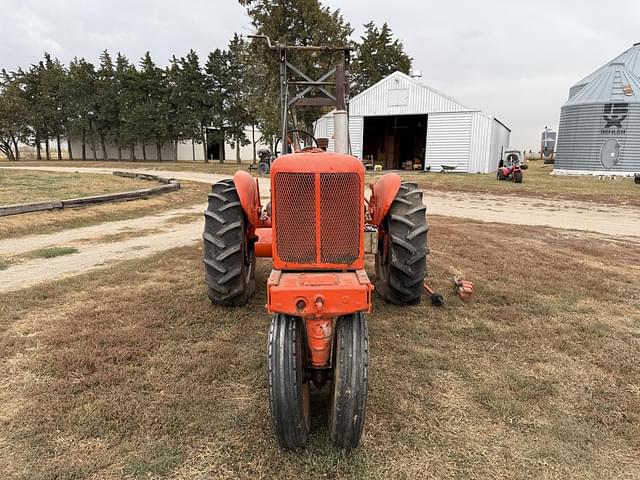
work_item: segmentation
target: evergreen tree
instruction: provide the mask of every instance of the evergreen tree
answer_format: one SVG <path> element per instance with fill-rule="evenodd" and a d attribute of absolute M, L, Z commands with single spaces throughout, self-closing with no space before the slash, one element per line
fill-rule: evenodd
<path fill-rule="evenodd" d="M 346 45 L 352 32 L 350 24 L 345 21 L 339 9 L 334 11 L 317 0 L 281 0 L 277 2 L 270 0 L 238 0 L 245 8 L 257 33 L 269 36 L 273 42 L 279 41 L 292 45 L 324 45 L 339 46 Z M 262 94 L 253 98 L 254 105 L 249 109 L 258 112 L 258 123 L 264 135 L 271 138 L 280 136 L 279 95 L 279 66 L 271 51 L 267 50 L 263 42 L 251 42 L 252 58 L 258 65 L 249 71 L 253 90 L 258 90 Z M 339 60 L 339 54 L 332 58 L 330 55 L 312 55 L 307 52 L 296 53 L 292 52 L 288 60 L 313 78 L 317 78 L 335 66 Z M 299 111 L 298 119 L 307 130 L 311 130 L 311 123 L 321 115 L 322 109 L 306 108 Z"/>
<path fill-rule="evenodd" d="M 175 106 L 176 131 L 175 140 L 190 140 L 202 142 L 206 159 L 206 131 L 211 119 L 211 107 L 206 88 L 207 79 L 201 67 L 197 54 L 192 49 L 186 56 L 172 62 L 170 70 L 175 78 L 175 83 L 172 98 L 172 102 Z"/>
<path fill-rule="evenodd" d="M 11 161 L 16 161 L 20 160 L 19 142 L 27 142 L 30 133 L 29 126 L 29 105 L 25 97 L 20 78 L 14 74 L 9 74 L 3 70 L 0 76 L 0 151 Z"/>
<path fill-rule="evenodd" d="M 130 152 L 129 156 L 131 160 L 135 160 L 135 146 L 137 141 L 135 123 L 135 119 L 133 118 L 134 108 L 138 100 L 138 90 L 137 86 L 138 74 L 135 68 L 123 54 L 117 53 L 115 70 L 114 74 L 119 116 L 115 140 L 118 147 L 118 159 L 122 161 L 122 148 L 128 148 Z"/>
<path fill-rule="evenodd" d="M 412 59 L 404 51 L 403 45 L 398 39 L 394 39 L 391 29 L 385 21 L 380 29 L 372 22 L 365 24 L 366 32 L 361 38 L 361 43 L 356 45 L 356 55 L 352 64 L 351 77 L 352 85 L 351 90 L 354 95 L 363 91 L 395 71 L 400 71 L 408 74 L 412 64 Z"/>
<path fill-rule="evenodd" d="M 81 140 L 81 156 L 82 160 L 87 160 L 87 155 L 86 148 L 88 139 L 91 146 L 93 160 L 97 160 L 96 147 L 96 139 L 94 125 L 96 110 L 96 74 L 94 66 L 83 58 L 79 59 L 75 58 L 69 65 L 69 72 L 67 84 L 67 91 L 65 96 L 70 104 L 69 108 L 71 112 L 69 123 L 69 131 L 71 135 L 79 135 Z"/>
<path fill-rule="evenodd" d="M 39 66 L 38 70 L 41 77 L 40 85 L 41 89 L 40 94 L 40 113 L 44 126 L 44 130 L 48 133 L 46 141 L 47 150 L 47 159 L 50 161 L 49 138 L 55 138 L 57 147 L 57 154 L 58 160 L 62 160 L 61 151 L 61 137 L 65 132 L 66 117 L 67 113 L 65 100 L 65 86 L 67 78 L 67 73 L 64 67 L 58 59 L 54 59 L 47 53 L 44 54 L 44 61 Z"/>
<path fill-rule="evenodd" d="M 136 91 L 138 98 L 137 104 L 133 106 L 133 112 L 132 116 L 135 122 L 134 133 L 143 148 L 143 159 L 147 160 L 146 145 L 155 143 L 157 151 L 156 159 L 162 161 L 162 147 L 167 141 L 169 132 L 168 125 L 170 111 L 169 106 L 170 91 L 167 87 L 165 72 L 156 66 L 151 57 L 148 51 L 141 60 L 140 69 L 137 76 Z"/>
<path fill-rule="evenodd" d="M 225 79 L 227 72 L 228 52 L 218 49 L 209 54 L 205 69 L 206 78 L 205 85 L 210 108 L 210 124 L 213 130 L 207 134 L 207 139 L 204 146 L 205 158 L 206 162 L 208 158 L 207 153 L 207 143 L 212 139 L 217 142 L 220 147 L 219 158 L 220 163 L 224 163 L 224 149 L 226 121 L 225 120 L 228 91 L 227 93 L 228 83 Z"/>
<path fill-rule="evenodd" d="M 103 160 L 108 161 L 107 141 L 111 144 L 117 143 L 119 128 L 120 116 L 118 94 L 118 87 L 115 75 L 115 70 L 113 62 L 107 50 L 104 50 L 100 56 L 100 66 L 97 71 L 95 85 L 96 90 L 95 95 L 95 118 L 94 123 L 96 132 L 100 142 Z"/>
<path fill-rule="evenodd" d="M 229 44 L 224 80 L 227 85 L 226 92 L 227 104 L 225 110 L 225 117 L 228 129 L 231 147 L 236 149 L 236 162 L 240 164 L 240 147 L 250 143 L 245 134 L 245 127 L 252 122 L 249 110 L 249 103 L 251 99 L 247 85 L 248 81 L 246 65 L 249 63 L 247 45 L 237 33 Z"/>

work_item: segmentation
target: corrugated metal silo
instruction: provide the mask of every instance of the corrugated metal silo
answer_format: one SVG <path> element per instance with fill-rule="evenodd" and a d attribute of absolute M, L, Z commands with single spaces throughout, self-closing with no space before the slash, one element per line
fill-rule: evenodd
<path fill-rule="evenodd" d="M 562 106 L 556 153 L 555 170 L 559 173 L 604 173 L 620 175 L 640 172 L 640 78 L 631 68 L 640 70 L 640 43 L 636 45 L 571 88 L 569 100 Z"/>

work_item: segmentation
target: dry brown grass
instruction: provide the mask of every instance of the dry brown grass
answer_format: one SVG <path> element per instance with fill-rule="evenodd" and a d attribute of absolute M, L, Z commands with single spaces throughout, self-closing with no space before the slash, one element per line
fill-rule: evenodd
<path fill-rule="evenodd" d="M 417 182 L 420 187 L 428 191 L 438 191 L 472 193 L 539 198 L 555 200 L 570 200 L 600 203 L 604 204 L 640 206 L 640 189 L 634 183 L 632 178 L 599 179 L 591 176 L 556 176 L 550 175 L 553 169 L 551 165 L 544 165 L 542 161 L 530 161 L 528 170 L 524 171 L 524 183 L 520 184 L 504 181 L 497 181 L 495 173 L 485 174 L 460 174 L 422 173 L 401 172 L 403 178 Z M 375 179 L 377 175 L 369 174 L 370 179 Z"/>
<path fill-rule="evenodd" d="M 326 392 L 316 393 L 310 445 L 302 452 L 279 451 L 271 429 L 265 377 L 265 347 L 269 316 L 263 311 L 268 260 L 259 261 L 257 294 L 246 308 L 228 309 L 211 306 L 206 298 L 199 248 L 182 248 L 74 278 L 0 296 L 0 470 L 7 479 L 93 478 L 564 478 L 637 478 L 640 470 L 640 367 L 637 356 L 640 346 L 640 245 L 600 236 L 518 226 L 494 225 L 432 217 L 430 281 L 444 292 L 450 308 L 441 311 L 426 304 L 405 308 L 386 305 L 376 297 L 370 320 L 371 360 L 367 422 L 362 447 L 348 456 L 332 448 L 326 430 Z M 462 304 L 449 290 L 452 271 L 462 272 L 476 282 L 477 295 L 469 304 Z"/>
<path fill-rule="evenodd" d="M 631 178 L 622 178 L 601 180 L 590 176 L 550 176 L 553 166 L 544 165 L 542 161 L 530 161 L 528 170 L 524 172 L 524 183 L 519 185 L 509 182 L 500 182 L 496 180 L 495 173 L 470 175 L 456 174 L 398 172 L 406 179 L 418 182 L 421 187 L 427 190 L 475 193 L 510 196 L 511 195 L 560 200 L 574 200 L 610 204 L 640 206 L 640 190 Z M 189 171 L 232 175 L 238 169 L 248 170 L 250 164 L 246 162 L 239 165 L 232 161 L 221 164 L 217 162 L 206 164 L 202 162 L 111 162 L 75 161 L 73 162 L 18 162 L 22 165 L 82 167 L 138 168 L 139 169 Z M 368 171 L 367 182 L 371 181 L 380 176 Z"/>
<path fill-rule="evenodd" d="M 206 203 L 210 186 L 201 183 L 182 181 L 180 190 L 140 200 L 105 204 L 80 208 L 41 212 L 5 217 L 0 217 L 0 238 L 7 238 L 36 233 L 50 233 L 76 227 L 95 225 L 103 222 L 129 219 L 202 203 Z"/>
<path fill-rule="evenodd" d="M 152 186 L 149 181 L 107 175 L 30 171 L 1 169 L 0 174 L 0 205 L 53 200 L 58 200 L 134 190 Z"/>

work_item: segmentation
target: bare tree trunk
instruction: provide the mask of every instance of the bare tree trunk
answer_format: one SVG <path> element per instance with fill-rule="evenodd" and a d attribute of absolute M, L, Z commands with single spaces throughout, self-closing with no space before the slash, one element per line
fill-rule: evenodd
<path fill-rule="evenodd" d="M 41 150 L 41 146 L 39 134 L 36 132 L 35 138 L 36 148 L 37 160 L 42 160 Z"/>
<path fill-rule="evenodd" d="M 241 163 L 240 152 L 240 144 L 238 136 L 236 139 L 236 163 L 239 164 Z"/>
<path fill-rule="evenodd" d="M 146 151 L 146 147 L 144 143 L 142 145 L 143 160 L 145 161 L 147 160 Z"/>
<path fill-rule="evenodd" d="M 119 144 L 118 147 L 118 161 L 122 161 L 123 160 L 122 155 L 122 148 Z"/>
<path fill-rule="evenodd" d="M 174 143 L 174 162 L 177 162 L 178 160 L 178 140 L 175 140 Z"/>
<path fill-rule="evenodd" d="M 135 149 L 135 145 L 131 145 L 130 150 L 130 160 L 136 160 Z"/>
<path fill-rule="evenodd" d="M 18 142 L 17 138 L 13 135 L 11 135 L 11 139 L 13 143 L 14 147 L 14 157 L 15 161 L 19 161 L 20 159 L 20 154 Z"/>
<path fill-rule="evenodd" d="M 86 161 L 86 129 L 87 128 L 83 127 L 82 132 L 82 155 L 81 157 L 83 161 Z"/>
<path fill-rule="evenodd" d="M 72 150 L 71 140 L 68 135 L 67 138 L 68 154 L 69 160 L 74 160 Z"/>
<path fill-rule="evenodd" d="M 13 146 L 8 142 L 4 140 L 0 141 L 0 152 L 1 152 L 6 156 L 9 161 L 14 161 L 15 157 L 13 151 Z"/>
<path fill-rule="evenodd" d="M 252 162 L 255 166 L 257 159 L 256 145 L 255 138 L 255 124 L 252 124 L 252 140 L 253 158 Z"/>
<path fill-rule="evenodd" d="M 50 149 L 49 141 L 49 137 L 47 135 L 45 143 L 46 155 L 46 160 L 49 161 L 51 160 Z"/>
<path fill-rule="evenodd" d="M 97 161 L 97 148 L 94 136 L 92 133 L 91 140 L 91 147 L 93 159 L 95 161 Z"/>
<path fill-rule="evenodd" d="M 104 134 L 101 133 L 100 135 L 101 149 L 102 147 L 103 157 L 103 161 L 108 161 L 108 153 L 107 151 L 105 138 Z"/>
<path fill-rule="evenodd" d="M 158 143 L 156 144 L 157 150 L 157 159 L 158 161 L 162 161 L 162 144 Z"/>
<path fill-rule="evenodd" d="M 220 133 L 219 154 L 219 163 L 223 165 L 225 158 L 225 134 L 224 129 L 221 129 Z"/>
<path fill-rule="evenodd" d="M 209 163 L 208 152 L 208 145 L 207 132 L 206 128 L 203 128 L 203 136 L 202 138 L 203 142 L 204 163 Z M 195 159 L 195 152 L 194 154 L 194 161 Z"/>
<path fill-rule="evenodd" d="M 59 133 L 56 137 L 57 146 L 58 156 L 58 160 L 61 161 L 62 161 L 61 147 L 61 139 Z"/>

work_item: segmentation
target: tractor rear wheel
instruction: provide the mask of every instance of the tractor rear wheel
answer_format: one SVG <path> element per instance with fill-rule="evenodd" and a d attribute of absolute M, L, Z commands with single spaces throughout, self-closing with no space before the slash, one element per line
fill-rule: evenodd
<path fill-rule="evenodd" d="M 344 449 L 352 449 L 358 446 L 364 427 L 368 389 L 368 338 L 367 321 L 365 315 L 360 313 L 340 317 L 336 320 L 334 365 L 330 396 L 329 429 L 332 442 L 337 446 Z"/>
<path fill-rule="evenodd" d="M 515 183 L 522 183 L 523 181 L 523 174 L 521 171 L 517 171 L 513 173 L 513 178 Z"/>
<path fill-rule="evenodd" d="M 272 320 L 269 333 L 268 348 L 268 377 L 270 405 L 273 424 L 279 445 L 284 448 L 301 448 L 307 443 L 309 428 L 309 407 L 310 403 L 309 390 L 309 381 L 305 377 L 305 369 L 307 361 L 306 348 L 302 331 L 304 327 L 303 320 L 298 317 L 289 316 L 284 314 L 275 314 Z"/>
<path fill-rule="evenodd" d="M 215 304 L 226 306 L 238 306 L 245 305 L 255 290 L 255 254 L 252 243 L 248 237 L 248 224 L 233 180 L 229 179 L 218 182 L 212 186 L 212 191 L 208 196 L 208 206 L 205 212 L 205 226 L 203 236 L 204 243 L 203 258 L 205 266 L 205 277 L 208 288 L 208 295 L 211 301 Z"/>
<path fill-rule="evenodd" d="M 423 284 L 427 274 L 427 268 L 426 257 L 428 252 L 427 243 L 427 236 L 428 228 L 426 216 L 426 207 L 423 203 L 422 196 L 422 191 L 417 189 L 417 185 L 413 183 L 403 182 L 384 221 L 379 235 L 378 248 L 375 259 L 376 275 L 375 290 L 388 302 L 399 305 L 416 304 L 420 302 L 423 290 Z"/>

